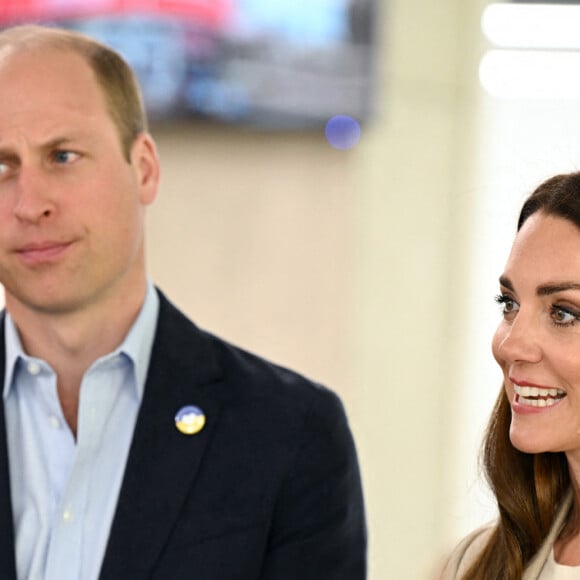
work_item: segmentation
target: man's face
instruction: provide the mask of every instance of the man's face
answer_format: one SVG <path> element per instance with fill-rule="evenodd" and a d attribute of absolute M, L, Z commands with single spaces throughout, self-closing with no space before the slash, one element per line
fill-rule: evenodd
<path fill-rule="evenodd" d="M 158 164 L 154 145 L 148 135 L 138 137 L 132 149 L 130 164 L 124 158 L 118 132 L 107 110 L 104 97 L 89 66 L 78 55 L 50 49 L 12 54 L 0 53 L 0 281 L 5 287 L 7 306 L 52 314 L 72 312 L 109 300 L 130 299 L 143 290 L 145 277 L 143 249 L 144 208 L 155 198 L 158 182 Z"/>

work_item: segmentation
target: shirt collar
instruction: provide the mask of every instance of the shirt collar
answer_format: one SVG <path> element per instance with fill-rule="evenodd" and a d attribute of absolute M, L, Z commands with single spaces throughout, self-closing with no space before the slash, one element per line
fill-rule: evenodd
<path fill-rule="evenodd" d="M 6 399 L 9 393 L 13 381 L 13 377 L 17 362 L 20 357 L 25 356 L 20 339 L 13 320 L 9 313 L 6 311 L 4 328 L 5 330 L 5 347 L 6 353 L 5 372 L 3 394 L 3 398 Z"/>
<path fill-rule="evenodd" d="M 148 280 L 144 303 L 135 321 L 121 344 L 111 355 L 122 353 L 132 361 L 135 370 L 137 394 L 140 400 L 142 399 L 155 333 L 159 308 L 159 298 L 153 284 Z M 8 396 L 12 387 L 15 369 L 19 359 L 31 359 L 24 351 L 16 326 L 10 314 L 6 311 L 5 322 L 6 361 L 3 394 L 4 400 Z"/>

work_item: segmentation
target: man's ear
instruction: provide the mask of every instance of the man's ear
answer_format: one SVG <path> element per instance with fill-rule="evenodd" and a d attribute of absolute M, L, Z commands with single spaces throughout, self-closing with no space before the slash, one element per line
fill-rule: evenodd
<path fill-rule="evenodd" d="M 135 170 L 139 188 L 140 188 L 140 200 L 145 205 L 149 205 L 155 200 L 159 186 L 160 172 L 160 166 L 159 159 L 155 143 L 150 134 L 146 133 L 142 133 L 136 138 L 131 151 L 131 163 Z"/>

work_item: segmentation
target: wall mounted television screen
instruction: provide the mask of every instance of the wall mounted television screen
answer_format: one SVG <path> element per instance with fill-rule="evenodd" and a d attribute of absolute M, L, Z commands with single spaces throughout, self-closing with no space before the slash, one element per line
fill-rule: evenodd
<path fill-rule="evenodd" d="M 152 121 L 196 117 L 269 129 L 302 129 L 319 126 L 335 115 L 350 115 L 360 122 L 368 121 L 372 106 L 373 60 L 375 46 L 373 26 L 377 0 L 0 0 L 0 27 L 25 22 L 43 23 L 71 28 L 98 38 L 120 51 L 134 68 L 143 88 L 146 105 Z"/>

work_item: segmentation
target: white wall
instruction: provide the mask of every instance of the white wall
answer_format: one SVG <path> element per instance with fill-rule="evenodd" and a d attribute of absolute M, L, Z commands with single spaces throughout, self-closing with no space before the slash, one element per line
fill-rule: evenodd
<path fill-rule="evenodd" d="M 230 339 L 329 384 L 344 398 L 359 449 L 369 517 L 371 580 L 414 580 L 429 576 L 435 562 L 455 537 L 457 526 L 450 514 L 458 498 L 456 432 L 464 349 L 470 337 L 464 318 L 458 320 L 457 309 L 470 283 L 464 266 L 470 262 L 469 222 L 475 193 L 472 176 L 480 8 L 474 3 L 452 0 L 430 3 L 419 0 L 391 0 L 380 14 L 381 48 L 377 71 L 377 116 L 364 131 L 359 147 L 349 152 L 332 151 L 321 134 L 267 135 L 197 125 L 156 129 L 164 166 L 163 191 L 150 216 L 149 255 L 152 275 L 195 320 Z"/>
<path fill-rule="evenodd" d="M 516 215 L 525 196 L 543 179 L 557 172 L 578 169 L 580 157 L 580 117 L 576 100 L 501 100 L 482 93 L 476 71 L 486 45 L 480 34 L 480 15 L 486 3 L 451 0 L 429 3 L 419 0 L 392 0 L 385 6 L 380 19 L 381 54 L 377 67 L 377 114 L 354 151 L 340 153 L 329 148 L 321 134 L 262 135 L 197 125 L 156 130 L 165 167 L 162 197 L 151 214 L 150 259 L 153 276 L 194 319 L 233 340 L 332 385 L 345 400 L 359 448 L 368 508 L 371 580 L 429 578 L 437 561 L 463 534 L 496 514 L 478 469 L 478 456 L 483 430 L 502 380 L 490 352 L 490 341 L 500 316 L 493 298 L 514 235 Z"/>

